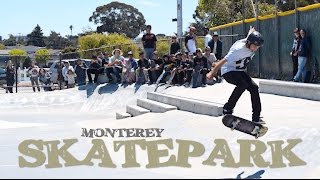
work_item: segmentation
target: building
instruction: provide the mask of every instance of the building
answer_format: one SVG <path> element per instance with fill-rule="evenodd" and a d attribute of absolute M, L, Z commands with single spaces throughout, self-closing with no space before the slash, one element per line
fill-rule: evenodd
<path fill-rule="evenodd" d="M 0 41 L 2 41 L 2 36 L 0 36 Z"/>
<path fill-rule="evenodd" d="M 19 49 L 23 50 L 27 52 L 27 56 L 31 58 L 31 59 L 35 59 L 35 55 L 36 51 L 40 49 L 44 49 L 46 47 L 28 46 L 6 46 L 6 50 L 0 50 L 0 67 L 5 66 L 6 62 L 10 59 L 9 52 L 14 49 Z M 55 50 L 49 49 L 49 53 L 50 55 L 49 59 L 47 63 L 52 62 L 59 59 L 59 54 L 60 50 Z M 45 66 L 45 64 L 41 64 L 40 66 Z M 20 62 L 20 66 L 22 66 L 22 62 Z"/>
<path fill-rule="evenodd" d="M 19 35 L 18 36 L 14 36 L 14 37 L 18 43 L 18 41 L 28 42 L 26 41 L 28 41 L 28 37 L 27 36 Z"/>

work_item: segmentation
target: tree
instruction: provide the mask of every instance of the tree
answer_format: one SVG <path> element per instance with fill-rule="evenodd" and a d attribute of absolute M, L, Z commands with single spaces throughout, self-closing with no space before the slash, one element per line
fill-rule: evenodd
<path fill-rule="evenodd" d="M 17 59 L 18 60 L 23 61 L 25 60 L 27 56 L 27 52 L 23 50 L 17 49 L 13 49 L 9 51 L 9 55 L 14 57 L 14 61 L 16 57 Z"/>
<path fill-rule="evenodd" d="M 56 49 L 63 49 L 68 46 L 68 39 L 61 36 L 60 33 L 54 32 L 56 31 L 51 31 L 50 35 L 45 39 L 46 45 L 47 48 Z"/>
<path fill-rule="evenodd" d="M 138 36 L 145 28 L 145 23 L 146 21 L 142 13 L 132 6 L 123 3 L 117 2 L 111 2 L 109 4 L 97 7 L 95 12 L 93 14 L 89 19 L 90 22 L 94 22 L 96 24 L 102 24 L 97 27 L 97 32 L 102 33 L 102 32 L 115 33 L 123 33 L 130 38 L 134 38 Z"/>
<path fill-rule="evenodd" d="M 27 35 L 28 39 L 27 45 L 32 45 L 40 47 L 44 47 L 45 46 L 43 33 L 41 28 L 37 23 L 37 25 L 31 33 Z"/>
<path fill-rule="evenodd" d="M 46 63 L 49 59 L 50 54 L 48 49 L 40 49 L 38 50 L 37 50 L 35 54 L 36 60 L 37 62 Z"/>
<path fill-rule="evenodd" d="M 16 39 L 12 34 L 9 34 L 9 38 L 4 40 L 3 43 L 5 46 L 15 46 L 17 44 Z"/>
<path fill-rule="evenodd" d="M 0 50 L 2 50 L 6 48 L 5 45 L 4 45 L 0 43 Z"/>
<path fill-rule="evenodd" d="M 29 57 L 27 57 L 23 63 L 23 68 L 29 68 L 31 65 L 31 58 Z"/>
<path fill-rule="evenodd" d="M 159 57 L 163 57 L 163 55 L 167 55 L 169 54 L 170 46 L 170 39 L 168 38 L 162 37 L 164 38 L 159 38 L 157 44 L 156 43 L 157 47 L 157 50 Z"/>
<path fill-rule="evenodd" d="M 120 48 L 124 54 L 125 54 L 131 50 L 136 58 L 138 54 L 138 47 L 134 44 L 132 40 L 127 37 L 126 36 L 115 33 L 107 35 L 99 34 L 95 33 L 90 35 L 80 37 L 79 39 L 79 43 L 81 52 L 81 57 L 87 58 L 91 58 L 93 54 L 97 55 L 98 53 L 102 51 L 106 51 L 110 53 L 116 48 Z M 94 49 L 95 50 L 90 50 L 90 49 Z M 104 48 L 100 48 L 103 47 L 104 45 Z"/>
<path fill-rule="evenodd" d="M 72 47 L 67 47 L 63 49 L 62 54 L 62 59 L 76 59 L 80 57 L 80 54 L 78 53 L 76 48 Z"/>
<path fill-rule="evenodd" d="M 282 11 L 281 12 L 290 10 L 294 10 L 295 8 L 295 1 L 293 0 L 285 0 L 287 1 L 282 0 L 278 0 L 278 11 Z M 298 7 L 302 7 L 316 3 L 320 3 L 319 2 L 318 0 L 297 0 L 297 5 Z M 265 0 L 266 2 L 266 3 L 275 5 L 275 1 L 273 0 Z"/>
<path fill-rule="evenodd" d="M 71 34 L 70 35 L 72 36 L 73 25 L 70 25 L 69 30 L 70 28 Z"/>
<path fill-rule="evenodd" d="M 199 0 L 199 3 L 194 13 L 193 17 L 196 21 L 204 26 L 211 27 L 229 23 L 237 21 L 242 20 L 243 14 L 244 13 L 246 19 L 255 17 L 253 7 L 255 8 L 255 3 L 253 6 L 252 5 L 251 0 L 245 0 L 244 12 L 242 12 L 242 0 Z M 275 0 L 259 0 L 258 2 L 259 14 L 260 16 L 272 14 L 275 14 Z M 278 12 L 291 10 L 295 9 L 294 0 L 278 0 Z M 318 2 L 314 0 L 297 0 L 299 6 L 301 7 L 312 4 Z M 256 1 L 252 0 L 254 4 Z"/>

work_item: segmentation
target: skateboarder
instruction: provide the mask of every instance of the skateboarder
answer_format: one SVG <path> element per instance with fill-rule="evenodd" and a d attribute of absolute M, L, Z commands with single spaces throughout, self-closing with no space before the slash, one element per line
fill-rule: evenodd
<path fill-rule="evenodd" d="M 232 114 L 235 106 L 240 97 L 245 90 L 249 91 L 251 95 L 252 107 L 253 110 L 252 121 L 258 124 L 265 124 L 265 122 L 261 119 L 260 115 L 261 111 L 261 105 L 259 93 L 258 86 L 245 71 L 248 64 L 251 61 L 254 54 L 263 44 L 264 42 L 262 35 L 258 32 L 251 26 L 247 38 L 237 41 L 233 44 L 228 53 L 222 60 L 218 62 L 211 72 L 207 74 L 207 79 L 212 79 L 213 77 L 218 71 L 221 67 L 221 73 L 223 77 L 227 82 L 232 84 L 236 86 L 228 101 L 223 108 L 223 114 Z"/>

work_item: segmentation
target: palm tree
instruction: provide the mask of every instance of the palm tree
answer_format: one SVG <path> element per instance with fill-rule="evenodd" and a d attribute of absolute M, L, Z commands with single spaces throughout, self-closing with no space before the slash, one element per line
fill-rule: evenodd
<path fill-rule="evenodd" d="M 71 26 L 73 25 L 69 26 L 70 32 L 71 30 L 70 41 L 71 41 L 72 36 L 72 32 L 73 26 Z"/>
<path fill-rule="evenodd" d="M 73 26 L 71 24 L 70 27 L 69 27 L 71 31 L 71 35 L 72 37 L 72 32 Z"/>

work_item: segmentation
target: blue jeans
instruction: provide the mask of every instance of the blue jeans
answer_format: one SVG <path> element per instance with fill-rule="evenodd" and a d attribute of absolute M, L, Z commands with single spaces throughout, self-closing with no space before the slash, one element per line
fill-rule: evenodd
<path fill-rule="evenodd" d="M 302 76 L 302 82 L 305 82 L 306 78 L 306 69 L 307 57 L 303 57 L 299 56 L 298 59 L 298 71 L 294 78 L 295 81 L 299 81 L 301 74 Z"/>
<path fill-rule="evenodd" d="M 144 49 L 145 53 L 145 58 L 148 60 L 152 59 L 153 54 L 154 50 L 154 48 L 146 48 Z"/>

